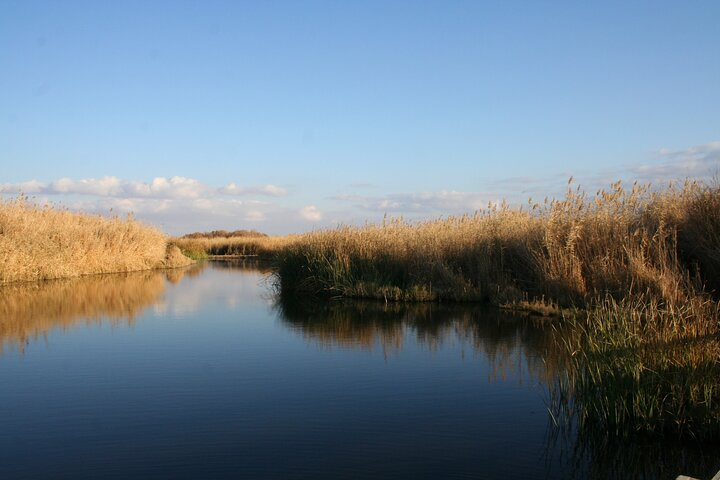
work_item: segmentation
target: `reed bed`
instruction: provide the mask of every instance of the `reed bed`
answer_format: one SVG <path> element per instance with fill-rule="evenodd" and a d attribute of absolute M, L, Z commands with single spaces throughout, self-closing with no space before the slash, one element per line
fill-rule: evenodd
<path fill-rule="evenodd" d="M 90 274 L 124 272 L 158 268 L 181 266 L 190 261 L 176 249 L 169 245 L 164 234 L 158 230 L 135 220 L 130 216 L 124 218 L 76 213 L 49 205 L 41 206 L 34 204 L 25 195 L 9 200 L 0 199 L 0 283 L 71 277 Z"/>
<path fill-rule="evenodd" d="M 422 301 L 447 299 L 500 301 L 506 297 L 521 299 L 520 291 L 508 274 L 513 270 L 525 272 L 524 279 L 533 277 L 535 260 L 527 246 L 541 241 L 541 223 L 526 213 L 503 209 L 489 213 L 412 224 L 399 219 L 390 220 L 379 225 L 368 225 L 358 228 L 348 226 L 307 234 L 280 252 L 278 278 L 282 294 L 291 294 L 360 297 L 389 300 Z M 527 289 L 535 282 L 527 281 Z"/>
<path fill-rule="evenodd" d="M 608 294 L 619 300 L 635 292 L 650 292 L 653 297 L 671 302 L 682 301 L 700 290 L 718 292 L 720 278 L 720 188 L 689 181 L 679 188 L 671 187 L 659 192 L 637 184 L 626 190 L 619 182 L 590 196 L 578 188 L 570 188 L 565 199 L 535 204 L 531 202 L 527 208 L 511 209 L 506 205 L 494 206 L 472 215 L 415 223 L 395 219 L 361 227 L 346 226 L 306 234 L 282 249 L 279 255 L 278 283 L 282 294 L 298 295 L 360 297 L 405 301 L 480 300 L 499 305 L 540 304 L 583 307 Z"/>
<path fill-rule="evenodd" d="M 217 256 L 257 256 L 267 258 L 273 258 L 281 249 L 293 242 L 296 236 L 270 236 L 259 234 L 252 234 L 248 236 L 224 236 L 214 235 L 218 232 L 209 232 L 209 236 L 203 237 L 195 235 L 174 238 L 170 241 L 175 245 L 187 256 L 197 260 Z"/>

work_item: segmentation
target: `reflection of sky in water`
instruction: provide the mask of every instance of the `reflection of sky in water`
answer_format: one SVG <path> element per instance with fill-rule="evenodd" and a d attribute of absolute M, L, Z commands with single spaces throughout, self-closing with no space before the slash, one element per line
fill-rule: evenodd
<path fill-rule="evenodd" d="M 229 310 L 236 310 L 245 305 L 257 304 L 259 299 L 263 297 L 266 305 L 271 305 L 269 278 L 265 276 L 259 276 L 256 272 L 246 269 L 215 268 L 214 262 L 209 262 L 207 274 L 198 275 L 191 278 L 184 278 L 181 282 L 169 289 L 163 299 L 154 306 L 156 313 L 177 316 L 183 316 L 191 314 L 209 304 L 225 306 Z M 236 281 L 238 276 L 252 277 L 252 280 L 240 282 Z"/>

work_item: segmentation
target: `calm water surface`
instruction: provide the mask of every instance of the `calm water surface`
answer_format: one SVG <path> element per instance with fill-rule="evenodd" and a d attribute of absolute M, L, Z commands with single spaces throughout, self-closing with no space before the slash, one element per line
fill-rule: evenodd
<path fill-rule="evenodd" d="M 107 276 L 0 288 L 0 478 L 469 478 L 536 479 L 573 478 L 673 478 L 681 473 L 710 478 L 720 466 L 720 452 L 711 446 L 578 439 L 571 429 L 556 428 L 548 412 L 553 382 L 563 362 L 552 349 L 554 330 L 538 321 L 476 307 L 327 302 L 310 305 L 279 304 L 273 297 L 266 270 L 242 263 L 214 262 L 186 270 Z"/>

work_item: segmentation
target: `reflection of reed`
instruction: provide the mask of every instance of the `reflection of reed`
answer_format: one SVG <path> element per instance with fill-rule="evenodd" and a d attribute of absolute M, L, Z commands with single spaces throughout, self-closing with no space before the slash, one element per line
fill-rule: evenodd
<path fill-rule="evenodd" d="M 599 405 L 621 409 L 624 404 L 603 401 L 604 385 L 596 383 L 580 383 L 578 365 L 588 366 L 582 355 L 567 348 L 578 343 L 580 333 L 572 322 L 556 322 L 551 326 L 534 319 L 502 311 L 469 305 L 409 304 L 351 301 L 294 303 L 280 300 L 277 305 L 283 321 L 310 341 L 323 345 L 365 349 L 380 348 L 387 352 L 400 350 L 409 336 L 432 350 L 449 341 L 470 346 L 473 354 L 485 357 L 491 369 L 491 380 L 511 378 L 531 379 L 548 386 L 548 406 L 557 427 L 548 428 L 547 461 L 557 458 L 570 469 L 570 478 L 614 479 L 637 478 L 674 478 L 680 473 L 693 473 L 700 478 L 710 478 L 720 465 L 716 446 L 703 446 L 692 442 L 679 443 L 608 434 L 607 426 L 596 421 L 595 408 Z M 696 347 L 687 344 L 663 345 L 643 352 L 641 364 L 667 367 L 684 355 L 694 358 L 704 349 L 703 358 L 720 358 L 720 352 L 703 339 Z M 692 378 L 718 379 L 717 375 L 709 377 L 700 362 L 694 364 L 700 369 L 688 377 L 685 372 L 675 372 L 667 378 L 678 381 L 678 388 L 690 391 L 708 385 L 701 382 L 687 385 Z M 616 387 L 619 395 L 635 396 L 640 401 L 648 401 L 643 390 Z M 593 365 L 600 374 L 614 369 L 608 358 L 599 358 Z M 657 375 L 666 376 L 669 371 L 658 371 Z"/>
<path fill-rule="evenodd" d="M 258 272 L 264 274 L 272 273 L 274 270 L 271 262 L 255 257 L 251 258 L 239 258 L 217 259 L 211 260 L 214 268 L 218 269 L 235 270 Z"/>
<path fill-rule="evenodd" d="M 720 468 L 717 444 L 694 441 L 679 442 L 666 440 L 660 441 L 636 436 L 624 439 L 609 435 L 603 431 L 595 431 L 592 435 L 584 434 L 579 436 L 570 431 L 556 429 L 547 446 L 548 455 L 559 454 L 571 454 L 566 460 L 569 466 L 568 472 L 563 478 L 573 479 L 580 478 L 592 480 L 663 479 L 674 479 L 680 474 L 688 474 L 695 478 L 710 479 Z M 568 452 L 567 444 L 573 445 Z"/>
<path fill-rule="evenodd" d="M 129 325 L 146 308 L 155 302 L 165 290 L 165 272 L 149 271 L 134 273 L 84 277 L 35 283 L 5 285 L 0 290 L 0 349 L 7 345 L 15 345 L 21 351 L 29 341 L 56 328 L 67 329 L 79 323 L 91 324 L 98 323 L 107 318 L 116 324 L 126 321 Z M 168 270 L 173 275 L 179 274 L 183 270 Z"/>
<path fill-rule="evenodd" d="M 571 334 L 565 335 L 561 341 L 567 351 L 572 353 L 564 374 L 554 389 L 553 407 L 559 418 L 576 423 L 581 435 L 594 436 L 597 431 L 621 437 L 640 433 L 675 438 L 683 437 L 720 440 L 720 331 L 718 326 L 720 304 L 709 301 L 695 300 L 682 306 L 670 306 L 657 303 L 615 302 L 611 298 L 587 313 L 587 318 L 572 321 Z"/>
<path fill-rule="evenodd" d="M 465 305 L 442 305 L 431 303 L 412 304 L 363 301 L 313 302 L 304 305 L 280 300 L 278 306 L 283 320 L 307 338 L 322 345 L 369 349 L 380 347 L 386 352 L 399 351 L 407 334 L 414 335 L 417 342 L 433 350 L 443 343 L 456 341 L 467 342 L 474 354 L 483 354 L 490 362 L 493 378 L 521 377 L 527 374 L 544 381 L 553 377 L 560 362 L 552 348 L 557 344 L 550 339 L 551 330 L 531 319 L 495 309 Z"/>
<path fill-rule="evenodd" d="M 173 284 L 177 284 L 184 278 L 192 278 L 197 276 L 203 271 L 207 264 L 200 262 L 202 263 L 196 263 L 184 268 L 179 268 L 169 269 L 164 272 L 168 281 Z"/>

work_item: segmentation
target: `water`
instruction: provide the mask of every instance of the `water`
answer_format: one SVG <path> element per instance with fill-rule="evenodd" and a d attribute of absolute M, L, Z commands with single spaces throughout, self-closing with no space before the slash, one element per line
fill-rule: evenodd
<path fill-rule="evenodd" d="M 556 427 L 548 413 L 552 385 L 563 361 L 553 349 L 553 331 L 546 323 L 478 307 L 327 302 L 310 305 L 279 304 L 267 282 L 269 271 L 239 262 L 213 262 L 193 269 L 108 276 L 0 288 L 0 478 L 500 478 L 505 479 L 604 478 L 674 478 L 681 473 L 710 478 L 720 465 L 718 448 L 704 445 L 630 441 L 626 444 L 579 438 L 573 431 Z"/>

